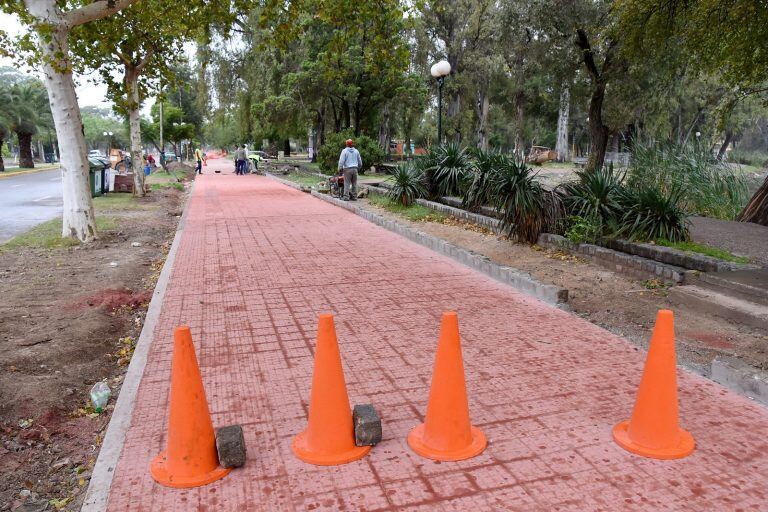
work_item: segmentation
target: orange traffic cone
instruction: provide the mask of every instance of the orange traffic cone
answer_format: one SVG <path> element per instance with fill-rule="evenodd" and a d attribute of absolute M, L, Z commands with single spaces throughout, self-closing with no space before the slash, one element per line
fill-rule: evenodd
<path fill-rule="evenodd" d="M 201 486 L 219 479 L 228 474 L 230 470 L 219 466 L 214 431 L 210 417 L 208 406 L 189 327 L 183 326 L 177 328 L 174 333 L 174 347 L 171 374 L 170 409 L 167 443 L 167 449 L 152 460 L 149 470 L 156 482 L 167 487 L 184 488 Z"/>
<path fill-rule="evenodd" d="M 696 444 L 690 433 L 679 427 L 676 375 L 676 362 L 674 340 L 674 312 L 662 309 L 658 313 L 635 405 L 631 419 L 614 426 L 613 437 L 619 445 L 630 452 L 647 457 L 661 459 L 675 459 L 685 457 L 693 452 Z"/>
<path fill-rule="evenodd" d="M 297 435 L 293 440 L 291 448 L 296 456 L 305 462 L 318 465 L 340 465 L 360 459 L 370 451 L 370 446 L 356 447 L 354 439 L 354 428 L 332 314 L 324 314 L 319 316 L 314 369 L 310 401 L 308 425 L 305 431 Z"/>
<path fill-rule="evenodd" d="M 480 454 L 486 447 L 487 441 L 483 432 L 470 424 L 462 355 L 461 351 L 457 313 L 448 312 L 443 315 L 440 335 L 425 422 L 411 430 L 407 439 L 410 446 L 415 452 L 427 458 L 443 461 L 453 461 L 467 459 Z"/>

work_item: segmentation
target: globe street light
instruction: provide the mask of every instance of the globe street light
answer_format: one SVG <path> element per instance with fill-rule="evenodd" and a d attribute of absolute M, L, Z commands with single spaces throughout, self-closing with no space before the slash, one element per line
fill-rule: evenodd
<path fill-rule="evenodd" d="M 105 131 L 104 130 L 103 135 L 106 139 L 108 136 L 108 148 L 107 153 L 108 157 L 111 152 L 112 140 L 113 132 L 109 132 Z"/>
<path fill-rule="evenodd" d="M 451 66 L 449 62 L 445 60 L 441 60 L 433 65 L 430 71 L 432 76 L 437 79 L 438 87 L 438 144 L 442 144 L 442 87 L 446 76 L 450 74 L 451 70 Z"/>

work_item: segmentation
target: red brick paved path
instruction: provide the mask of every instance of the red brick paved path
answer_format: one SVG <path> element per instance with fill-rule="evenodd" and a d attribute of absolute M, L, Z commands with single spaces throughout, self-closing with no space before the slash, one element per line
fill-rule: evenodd
<path fill-rule="evenodd" d="M 767 510 L 768 452 L 768 412 L 704 379 L 687 374 L 680 375 L 682 424 L 693 433 L 699 448 L 690 458 L 677 461 L 655 461 L 634 456 L 617 447 L 610 436 L 613 425 L 629 417 L 644 355 L 626 342 L 574 316 L 540 303 L 345 211 L 262 177 L 211 175 L 213 161 L 196 183 L 188 218 L 109 501 L 109 510 L 144 511 L 467 510 L 687 510 L 706 511 Z M 188 323 L 192 328 L 215 426 L 243 424 L 248 448 L 248 464 L 215 484 L 192 490 L 171 490 L 155 485 L 146 467 L 164 446 L 173 327 Z M 290 451 L 290 439 L 305 427 L 317 313 L 334 312 L 351 403 L 373 403 L 384 419 L 384 440 L 363 460 L 340 467 L 318 467 L 299 462 Z M 451 308 L 459 312 L 472 420 L 485 431 L 491 443 L 481 456 L 459 463 L 437 463 L 416 456 L 405 444 L 408 430 L 423 420 L 441 313 Z"/>

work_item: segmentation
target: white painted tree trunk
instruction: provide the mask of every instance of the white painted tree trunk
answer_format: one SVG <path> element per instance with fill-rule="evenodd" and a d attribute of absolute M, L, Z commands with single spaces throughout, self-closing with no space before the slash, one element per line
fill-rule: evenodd
<path fill-rule="evenodd" d="M 138 85 L 138 70 L 126 68 L 125 81 L 128 97 L 127 107 L 128 114 L 130 138 L 131 150 L 131 158 L 134 175 L 134 195 L 141 197 L 145 196 L 144 189 L 144 171 L 143 158 L 141 144 L 140 119 L 140 99 Z"/>
<path fill-rule="evenodd" d="M 53 0 L 24 0 L 28 10 L 37 20 L 41 27 L 47 29 L 44 34 L 38 34 L 38 44 L 43 57 L 43 65 L 44 83 L 47 91 L 60 149 L 63 197 L 63 214 L 62 237 L 74 237 L 85 242 L 97 238 L 97 231 L 89 183 L 89 164 L 87 158 L 87 149 L 83 132 L 83 126 L 72 75 L 72 66 L 69 56 L 68 38 L 70 29 Z"/>
<path fill-rule="evenodd" d="M 569 84 L 564 82 L 561 89 L 560 96 L 558 116 L 556 146 L 555 150 L 557 155 L 557 161 L 562 162 L 569 160 L 568 132 L 568 128 L 570 104 L 570 93 Z"/>

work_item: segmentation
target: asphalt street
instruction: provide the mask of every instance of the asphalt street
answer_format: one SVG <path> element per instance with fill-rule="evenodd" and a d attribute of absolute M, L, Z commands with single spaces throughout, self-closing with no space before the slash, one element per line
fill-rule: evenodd
<path fill-rule="evenodd" d="M 60 169 L 26 174 L 5 178 L 0 178 L 0 243 L 43 222 L 61 215 L 62 211 L 62 186 Z"/>

